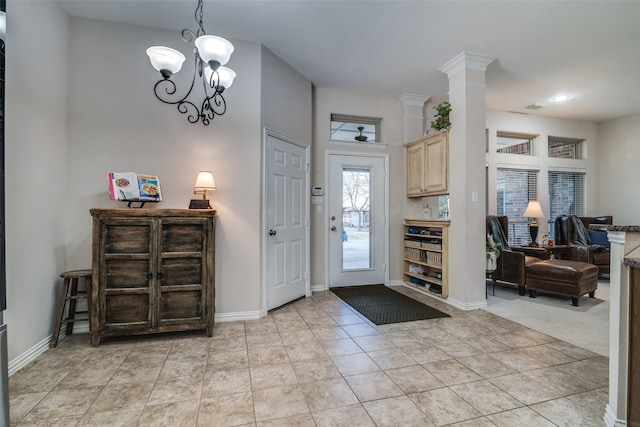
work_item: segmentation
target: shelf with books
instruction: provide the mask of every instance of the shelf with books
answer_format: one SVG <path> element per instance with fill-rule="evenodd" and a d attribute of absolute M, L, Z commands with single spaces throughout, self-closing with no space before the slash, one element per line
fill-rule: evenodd
<path fill-rule="evenodd" d="M 403 281 L 419 290 L 438 295 L 444 298 L 448 297 L 448 234 L 449 220 L 419 220 L 405 219 L 403 227 L 404 242 L 403 271 Z"/>

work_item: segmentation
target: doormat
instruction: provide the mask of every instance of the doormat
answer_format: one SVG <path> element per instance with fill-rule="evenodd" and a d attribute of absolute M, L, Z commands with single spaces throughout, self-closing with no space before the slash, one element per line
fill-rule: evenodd
<path fill-rule="evenodd" d="M 379 325 L 437 318 L 450 317 L 449 315 L 383 285 L 364 285 L 360 286 L 337 287 L 329 288 L 332 292 L 375 324 Z"/>

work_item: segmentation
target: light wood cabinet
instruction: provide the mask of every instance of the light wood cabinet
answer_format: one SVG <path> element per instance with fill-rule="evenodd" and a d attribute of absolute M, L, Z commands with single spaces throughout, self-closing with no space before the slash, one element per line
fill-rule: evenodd
<path fill-rule="evenodd" d="M 449 147 L 448 128 L 422 137 L 405 145 L 406 150 L 407 184 L 407 197 L 418 197 L 448 194 L 448 177 Z"/>
<path fill-rule="evenodd" d="M 208 336 L 212 336 L 214 320 L 214 244 L 215 210 L 161 209 L 92 209 L 93 225 L 93 240 L 91 338 L 92 345 L 97 346 L 102 337 L 131 335 L 205 329 Z"/>
<path fill-rule="evenodd" d="M 449 220 L 421 220 L 405 219 L 403 226 L 404 243 L 403 272 L 403 281 L 419 290 L 439 295 L 444 298 L 448 297 L 448 271 L 449 267 L 448 254 L 448 240 Z"/>

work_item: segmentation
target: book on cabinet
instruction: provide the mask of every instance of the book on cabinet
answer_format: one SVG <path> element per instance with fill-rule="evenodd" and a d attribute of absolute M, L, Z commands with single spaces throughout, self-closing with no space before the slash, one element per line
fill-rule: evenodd
<path fill-rule="evenodd" d="M 448 242 L 449 220 L 427 220 L 405 219 L 403 226 L 404 243 L 403 248 L 403 281 L 419 290 L 445 298 L 448 296 Z"/>

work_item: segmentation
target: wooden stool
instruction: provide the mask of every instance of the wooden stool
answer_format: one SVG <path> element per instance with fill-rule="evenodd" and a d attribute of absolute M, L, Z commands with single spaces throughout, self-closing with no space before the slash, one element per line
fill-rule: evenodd
<path fill-rule="evenodd" d="M 71 335 L 73 332 L 73 323 L 77 321 L 90 321 L 89 316 L 91 309 L 91 289 L 92 269 L 84 269 L 64 272 L 60 276 L 64 279 L 61 293 L 58 305 L 50 348 L 56 348 L 60 331 L 63 324 L 66 324 L 66 335 Z M 78 299 L 85 299 L 87 303 L 87 311 L 76 311 L 76 303 Z M 78 285 L 79 279 L 84 279 L 85 286 L 83 291 L 78 291 Z M 69 301 L 67 314 L 64 318 L 66 302 Z M 76 314 L 85 314 L 88 316 L 76 318 Z"/>

